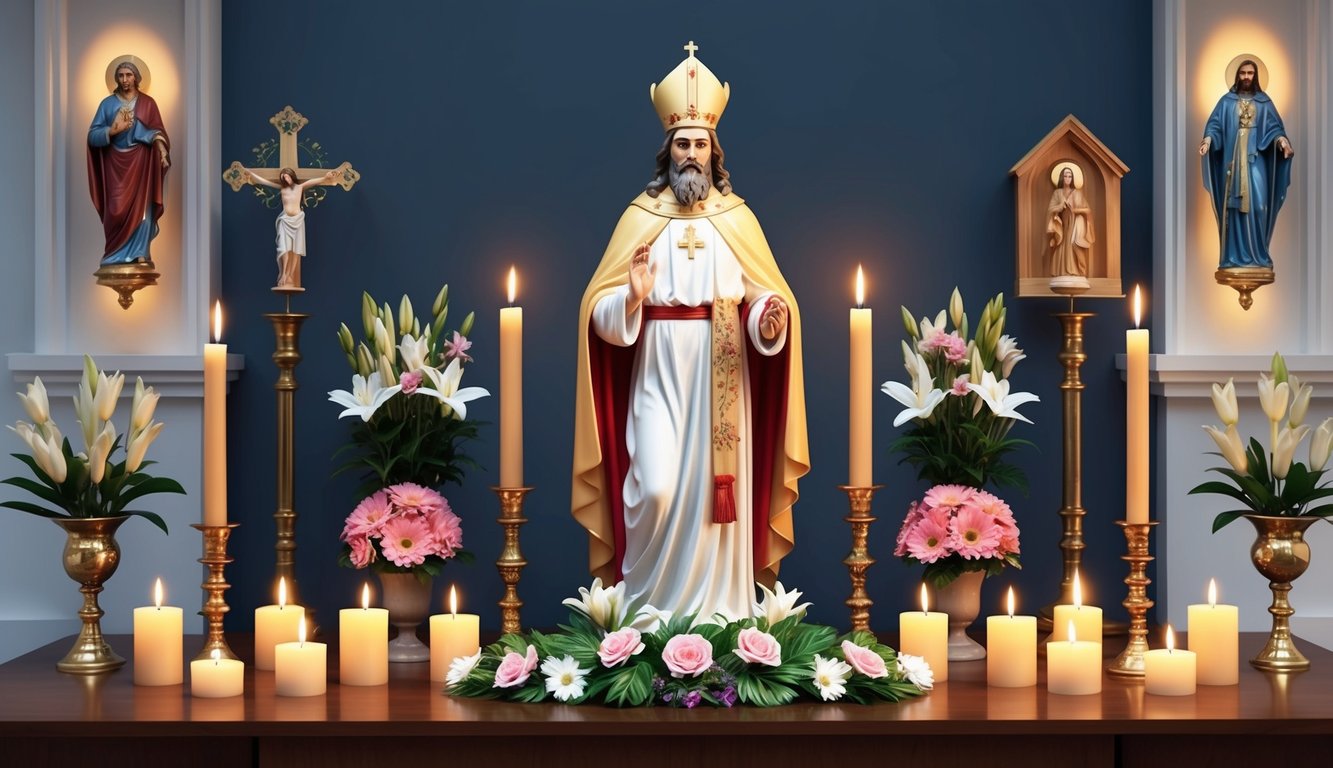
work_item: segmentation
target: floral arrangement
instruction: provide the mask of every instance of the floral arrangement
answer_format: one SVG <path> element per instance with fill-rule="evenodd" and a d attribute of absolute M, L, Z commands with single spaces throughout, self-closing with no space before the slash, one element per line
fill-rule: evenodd
<path fill-rule="evenodd" d="M 1214 533 L 1245 514 L 1277 516 L 1315 516 L 1327 519 L 1333 515 L 1333 504 L 1310 505 L 1333 496 L 1333 491 L 1323 479 L 1333 446 L 1333 417 L 1327 418 L 1316 428 L 1304 423 L 1314 388 L 1289 372 L 1281 355 L 1274 353 L 1269 373 L 1261 373 L 1258 388 L 1260 404 L 1270 423 L 1270 449 L 1266 451 L 1256 437 L 1244 442 L 1238 432 L 1239 411 L 1233 378 L 1224 385 L 1212 384 L 1212 399 L 1224 427 L 1204 426 L 1221 452 L 1209 452 L 1223 457 L 1230 466 L 1209 468 L 1232 482 L 1209 481 L 1192 488 L 1191 494 L 1210 493 L 1228 496 L 1243 505 L 1244 509 L 1222 512 L 1215 517 L 1212 528 Z M 1312 432 L 1308 464 L 1294 460 L 1297 447 Z"/>
<path fill-rule="evenodd" d="M 894 420 L 895 428 L 911 421 L 911 427 L 891 445 L 933 486 L 920 501 L 912 502 L 897 539 L 895 554 L 910 563 L 926 564 L 925 577 L 939 587 L 949 583 L 966 571 L 982 571 L 992 576 L 1007 566 L 1019 568 L 1019 532 L 1010 506 L 983 487 L 1027 486 L 1022 470 L 1004 459 L 1011 450 L 1032 443 L 1008 436 L 1016 421 L 1032 422 L 1016 410 L 1019 406 L 1040 400 L 1034 393 L 1011 392 L 1010 377 L 1016 364 L 1026 357 L 1014 338 L 1003 333 L 1006 317 L 1003 294 L 998 294 L 984 306 L 973 336 L 969 339 L 969 320 L 958 288 L 953 289 L 948 309 L 917 321 L 905 306 L 901 313 L 908 337 L 902 344 L 905 366 L 910 376 L 910 386 L 891 380 L 881 388 L 905 407 Z"/>
<path fill-rule="evenodd" d="M 47 503 L 49 507 L 22 501 L 3 501 L 1 506 L 49 518 L 80 518 L 141 516 L 167 532 L 166 522 L 154 512 L 127 508 L 132 502 L 154 493 L 186 493 L 174 479 L 151 476 L 142 470 L 155 462 L 144 460 L 147 449 L 164 427 L 152 418 L 160 395 L 137 378 L 132 400 L 128 433 L 119 432 L 112 421 L 124 384 L 124 375 L 118 372 L 109 376 L 98 369 L 92 358 L 86 355 L 74 407 L 86 449 L 76 454 L 52 418 L 46 388 L 38 376 L 19 397 L 32 423 L 20 420 L 11 428 L 30 448 L 31 454 L 11 454 L 29 467 L 36 479 L 15 476 L 2 482 L 23 489 Z M 113 458 L 124 440 L 125 459 L 116 463 Z"/>
<path fill-rule="evenodd" d="M 470 334 L 475 315 L 469 312 L 458 329 L 447 335 L 448 285 L 441 288 L 432 305 L 430 320 L 423 329 L 408 295 L 401 298 L 396 316 L 388 302 L 381 306 L 366 292 L 362 298 L 363 339 L 357 342 L 345 323 L 340 325 L 337 338 L 353 372 L 352 389 L 329 391 L 329 399 L 344 407 L 338 418 L 354 416 L 352 441 L 337 452 L 353 454 L 336 471 L 362 470 L 361 501 L 345 521 L 341 564 L 358 568 L 373 566 L 381 572 L 415 572 L 423 578 L 438 574 L 446 560 L 461 555 L 461 523 L 446 501 L 434 488 L 450 482 L 461 483 L 464 467 L 477 465 L 463 450 L 463 443 L 477 436 L 477 423 L 467 420 L 467 403 L 490 394 L 481 387 L 460 387 L 464 363 L 472 363 Z"/>
<path fill-rule="evenodd" d="M 629 617 L 622 584 L 604 589 L 600 579 L 564 603 L 573 609 L 569 623 L 558 633 L 509 634 L 472 656 L 453 659 L 447 678 L 447 692 L 461 696 L 537 702 L 550 698 L 569 703 L 603 703 L 613 706 L 731 707 L 737 703 L 772 707 L 805 698 L 832 702 L 844 698 L 854 702 L 895 701 L 920 694 L 933 686 L 933 673 L 922 658 L 897 654 L 866 631 L 837 637 L 834 628 L 802 623 L 809 603 L 795 605 L 802 592 L 784 590 L 780 582 L 772 592 L 760 584 L 764 598 L 753 606 L 755 617 L 732 621 L 700 622 L 693 616 L 677 616 L 648 606 Z"/>

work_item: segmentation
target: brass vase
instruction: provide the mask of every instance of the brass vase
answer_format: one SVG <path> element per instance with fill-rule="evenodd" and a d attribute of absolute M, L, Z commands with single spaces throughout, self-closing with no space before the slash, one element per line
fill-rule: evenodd
<path fill-rule="evenodd" d="M 1258 534 L 1250 552 L 1252 561 L 1259 572 L 1269 580 L 1274 599 L 1268 611 L 1273 615 L 1272 630 L 1263 649 L 1250 663 L 1261 670 L 1282 672 L 1301 671 L 1309 668 L 1310 663 L 1295 646 L 1290 630 L 1289 619 L 1295 612 L 1288 600 L 1293 581 L 1306 571 L 1310 562 L 1311 550 L 1304 538 L 1304 531 L 1321 518 L 1297 516 L 1270 516 L 1247 514 L 1245 518 L 1253 524 Z"/>
<path fill-rule="evenodd" d="M 82 628 L 72 648 L 57 664 L 59 671 L 76 674 L 95 674 L 116 670 L 125 664 L 125 659 L 114 653 L 102 634 L 100 619 L 104 613 L 97 602 L 103 583 L 113 575 L 119 565 L 120 549 L 114 537 L 116 531 L 128 516 L 94 518 L 51 518 L 55 523 L 65 530 L 67 537 L 61 561 L 68 576 L 79 583 L 84 602 L 79 614 L 82 621 Z"/>

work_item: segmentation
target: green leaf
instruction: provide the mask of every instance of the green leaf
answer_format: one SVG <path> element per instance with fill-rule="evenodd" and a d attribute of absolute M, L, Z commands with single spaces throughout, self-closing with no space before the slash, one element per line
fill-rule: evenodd
<path fill-rule="evenodd" d="M 606 691 L 606 703 L 611 706 L 640 706 L 650 703 L 652 695 L 652 665 L 646 662 L 638 662 L 615 673 Z"/>
<path fill-rule="evenodd" d="M 70 515 L 49 510 L 31 503 L 19 501 L 2 501 L 0 506 L 17 510 L 44 517 L 53 518 L 68 518 Z"/>
<path fill-rule="evenodd" d="M 61 494 L 51 487 L 23 477 L 13 477 L 0 482 L 18 487 L 31 493 L 36 496 L 61 508 L 66 508 L 69 500 L 65 499 Z"/>
<path fill-rule="evenodd" d="M 164 534 L 169 534 L 167 526 L 162 517 L 153 512 L 133 510 L 122 512 L 126 515 L 143 517 L 151 522 L 163 531 Z"/>
<path fill-rule="evenodd" d="M 1244 511 L 1233 511 L 1221 513 L 1215 517 L 1212 527 L 1212 532 L 1215 533 L 1224 527 L 1250 511 L 1246 510 Z"/>

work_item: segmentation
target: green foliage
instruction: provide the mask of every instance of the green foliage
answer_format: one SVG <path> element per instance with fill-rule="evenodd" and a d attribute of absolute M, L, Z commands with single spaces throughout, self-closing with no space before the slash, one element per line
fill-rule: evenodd
<path fill-rule="evenodd" d="M 1333 497 L 1333 489 L 1322 482 L 1327 470 L 1312 470 L 1305 463 L 1293 461 L 1284 480 L 1271 474 L 1268 456 L 1257 439 L 1251 438 L 1245 452 L 1247 461 L 1246 472 L 1242 473 L 1230 466 L 1209 467 L 1207 471 L 1218 473 L 1230 480 L 1231 484 L 1218 480 L 1204 481 L 1190 490 L 1189 494 L 1214 494 L 1229 497 L 1245 508 L 1225 511 L 1215 515 L 1212 527 L 1214 533 L 1247 514 L 1270 516 L 1315 516 L 1327 519 L 1333 515 L 1333 505 L 1310 506 L 1321 500 Z M 1222 455 L 1216 452 L 1208 452 L 1213 455 Z"/>

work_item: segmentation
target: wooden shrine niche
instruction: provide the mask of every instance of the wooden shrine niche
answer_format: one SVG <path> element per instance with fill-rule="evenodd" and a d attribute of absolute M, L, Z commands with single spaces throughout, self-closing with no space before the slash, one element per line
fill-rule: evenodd
<path fill-rule="evenodd" d="M 1017 297 L 1064 296 L 1123 297 L 1121 273 L 1121 179 L 1130 169 L 1075 117 L 1068 115 L 1009 170 L 1015 180 L 1016 292 Z"/>

